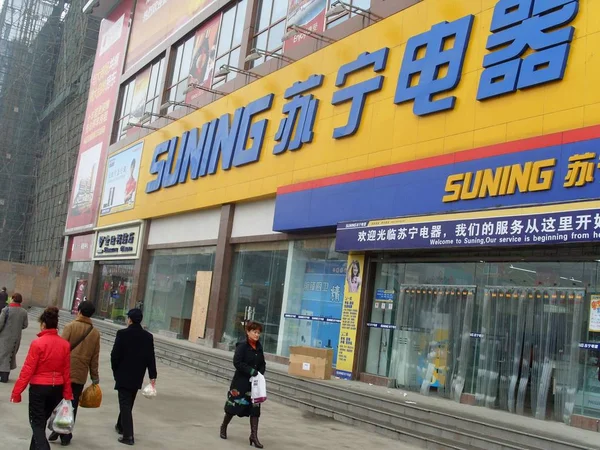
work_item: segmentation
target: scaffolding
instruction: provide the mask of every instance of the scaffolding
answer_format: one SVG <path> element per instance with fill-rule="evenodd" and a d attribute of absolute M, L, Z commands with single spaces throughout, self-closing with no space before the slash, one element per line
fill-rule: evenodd
<path fill-rule="evenodd" d="M 64 242 L 63 238 L 72 180 L 76 164 L 99 28 L 99 19 L 82 14 L 84 0 L 4 0 L 0 13 L 0 181 L 0 259 L 47 266 L 53 272 L 59 271 Z"/>

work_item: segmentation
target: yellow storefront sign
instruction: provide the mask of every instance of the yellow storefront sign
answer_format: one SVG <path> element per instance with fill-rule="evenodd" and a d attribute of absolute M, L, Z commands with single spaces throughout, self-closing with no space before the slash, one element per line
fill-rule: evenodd
<path fill-rule="evenodd" d="M 600 21 L 588 20 L 600 12 L 600 1 L 580 0 L 573 14 L 573 5 L 563 6 L 570 16 L 562 21 L 574 30 L 573 36 L 559 49 L 567 62 L 562 80 L 518 89 L 501 96 L 484 97 L 481 87 L 486 61 L 488 41 L 494 34 L 492 23 L 498 1 L 424 0 L 357 33 L 353 34 L 230 94 L 145 137 L 134 209 L 100 217 L 99 226 L 168 215 L 228 203 L 273 196 L 279 187 L 357 171 L 454 153 L 465 150 L 600 124 L 600 91 L 597 87 L 600 59 L 593 57 L 600 42 Z M 429 109 L 447 105 L 448 109 L 440 112 L 432 111 L 401 95 L 404 69 L 409 66 L 411 38 L 451 31 L 459 23 L 454 45 L 464 44 L 458 73 L 448 72 L 457 82 L 440 94 L 431 95 Z M 301 136 L 301 145 L 283 145 L 287 150 L 280 149 L 282 121 L 291 118 L 284 110 L 293 98 L 285 93 L 297 83 L 315 81 L 314 87 L 302 95 L 318 101 L 311 132 Z M 488 190 L 503 192 L 503 175 L 483 173 L 480 178 Z M 202 131 L 213 144 L 211 154 L 203 154 L 207 161 L 196 160 L 202 141 Z M 464 196 L 464 180 L 450 183 L 449 198 Z M 364 97 L 351 97 L 357 92 L 345 90 L 364 83 Z M 532 181 L 530 176 L 526 188 L 542 188 L 546 180 Z M 507 175 L 507 194 L 512 180 L 519 185 L 520 176 Z M 415 51 L 413 66 L 417 67 L 422 54 Z M 521 71 L 525 71 L 528 52 L 524 55 Z M 363 105 L 358 115 L 354 105 L 362 101 Z M 180 157 L 187 144 L 188 160 Z M 340 129 L 349 134 L 339 138 Z M 242 130 L 236 137 L 231 130 Z M 180 160 L 186 171 L 182 176 Z M 201 175 L 203 163 L 207 170 Z M 314 76 L 322 76 L 320 83 Z"/>

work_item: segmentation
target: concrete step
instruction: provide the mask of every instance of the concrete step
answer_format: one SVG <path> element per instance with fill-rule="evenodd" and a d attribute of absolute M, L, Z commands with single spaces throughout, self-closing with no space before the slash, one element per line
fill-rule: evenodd
<path fill-rule="evenodd" d="M 329 417 L 342 422 L 417 445 L 425 449 L 482 450 L 570 450 L 599 449 L 574 440 L 566 441 L 560 436 L 537 433 L 525 428 L 509 427 L 494 423 L 484 417 L 475 418 L 400 402 L 381 396 L 358 392 L 325 382 L 304 379 L 288 375 L 284 366 L 269 363 L 269 396 L 274 400 L 319 415 Z M 182 369 L 225 384 L 229 383 L 234 372 L 231 353 L 225 352 L 155 335 L 155 350 L 158 359 L 165 364 Z M 95 325 L 101 333 L 103 341 L 112 345 L 117 331 L 121 326 L 103 320 L 94 320 Z M 73 318 L 64 314 L 61 317 L 61 328 Z M 32 309 L 32 314 L 39 314 L 39 310 Z"/>

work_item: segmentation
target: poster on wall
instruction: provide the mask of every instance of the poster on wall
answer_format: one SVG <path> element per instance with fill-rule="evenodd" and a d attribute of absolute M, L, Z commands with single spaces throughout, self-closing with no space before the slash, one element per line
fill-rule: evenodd
<path fill-rule="evenodd" d="M 325 28 L 325 16 L 327 4 L 327 0 L 289 0 L 288 9 L 288 14 L 286 28 L 295 25 L 312 30 L 313 32 L 322 33 Z M 298 34 L 284 42 L 284 51 L 287 51 L 308 37 L 304 34 Z"/>
<path fill-rule="evenodd" d="M 339 339 L 336 369 L 335 373 L 339 378 L 351 380 L 354 363 L 354 358 L 356 347 L 356 340 L 358 325 L 358 320 L 363 279 L 364 261 L 364 255 L 350 253 L 348 256 L 348 261 L 346 274 L 342 312 L 341 326 L 339 335 Z"/>
<path fill-rule="evenodd" d="M 600 332 L 600 294 L 592 294 L 590 297 L 590 309 L 589 330 L 591 332 Z"/>
<path fill-rule="evenodd" d="M 125 68 L 126 71 L 180 30 L 184 26 L 217 1 L 215 0 L 146 0 L 137 2 L 134 15 Z"/>
<path fill-rule="evenodd" d="M 215 65 L 217 46 L 217 39 L 221 16 L 217 16 L 205 24 L 196 32 L 195 43 L 193 51 L 192 63 L 188 80 L 188 84 L 196 84 L 205 87 L 210 87 Z M 186 102 L 190 103 L 205 92 L 196 88 L 187 93 L 186 98 Z"/>
<path fill-rule="evenodd" d="M 132 209 L 134 206 L 141 159 L 143 147 L 143 141 L 118 153 L 111 155 L 108 161 L 108 167 L 106 172 L 102 202 L 101 216 Z"/>
<path fill-rule="evenodd" d="M 71 313 L 75 315 L 78 313 L 78 309 L 81 302 L 87 300 L 86 293 L 87 295 L 87 288 L 88 280 L 79 279 L 76 281 L 76 285 L 72 304 Z"/>
<path fill-rule="evenodd" d="M 85 218 L 93 215 L 94 192 L 96 187 L 96 182 L 98 175 L 98 169 L 102 152 L 102 142 L 90 148 L 80 154 L 78 167 L 75 176 L 73 194 L 73 198 L 69 210 L 69 218 L 73 219 L 81 217 Z"/>
<path fill-rule="evenodd" d="M 101 23 L 97 51 L 91 78 L 77 165 L 75 171 L 75 177 L 65 229 L 66 234 L 90 230 L 95 226 L 100 199 L 101 181 L 104 171 L 106 155 L 116 108 L 119 86 L 119 80 L 124 60 L 128 26 L 133 0 L 127 0 L 120 3 L 113 13 Z"/>

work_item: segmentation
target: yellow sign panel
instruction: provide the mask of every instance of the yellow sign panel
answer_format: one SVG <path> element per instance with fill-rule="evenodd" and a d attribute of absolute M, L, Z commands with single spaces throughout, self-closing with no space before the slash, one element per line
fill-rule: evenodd
<path fill-rule="evenodd" d="M 344 300 L 342 312 L 340 332 L 338 347 L 336 369 L 336 375 L 345 379 L 350 379 L 352 376 L 356 346 L 356 341 L 358 324 L 364 267 L 364 255 L 354 254 L 350 253 L 348 257 L 348 266 L 344 292 Z"/>
<path fill-rule="evenodd" d="M 575 29 L 568 51 L 568 63 L 562 80 L 536 86 L 481 101 L 477 101 L 488 39 L 492 34 L 492 19 L 497 1 L 424 0 L 357 33 L 353 34 L 236 91 L 146 137 L 134 209 L 99 218 L 99 226 L 173 214 L 227 203 L 274 196 L 278 187 L 404 162 L 449 154 L 469 149 L 579 128 L 600 123 L 600 89 L 596 88 L 600 65 L 600 59 L 594 57 L 595 49 L 600 46 L 600 21 L 588 20 L 600 12 L 597 0 L 580 0 L 578 12 L 568 24 Z M 418 116 L 416 102 L 398 97 L 399 76 L 410 38 L 459 21 L 470 24 L 470 33 L 463 37 L 467 44 L 456 87 L 431 98 L 429 102 L 456 97 L 449 110 Z M 146 191 L 158 178 L 157 171 L 151 172 L 152 163 L 163 163 L 161 169 L 167 176 L 175 171 L 178 158 L 190 135 L 185 133 L 210 123 L 229 113 L 232 127 L 236 126 L 236 111 L 264 97 L 271 98 L 270 106 L 254 114 L 238 115 L 237 119 L 250 121 L 260 133 L 241 136 L 240 150 L 249 149 L 257 139 L 262 141 L 255 163 L 245 165 L 246 159 L 242 158 L 228 170 L 223 169 L 223 159 L 233 151 L 234 143 L 230 141 L 220 147 L 221 164 L 214 164 L 213 171 L 194 180 L 191 173 L 162 182 L 160 189 Z M 319 101 L 312 136 L 303 136 L 303 145 L 294 151 L 274 152 L 279 143 L 276 139 L 282 120 L 286 118 L 284 107 L 291 99 L 284 99 L 286 91 L 296 83 L 323 74 L 323 82 L 307 93 Z M 510 168 L 506 173 L 483 173 L 479 175 L 488 195 L 498 189 L 498 196 L 511 186 L 541 189 L 548 180 L 532 180 L 534 171 L 549 174 L 545 167 Z M 366 94 L 356 133 L 341 139 L 334 138 L 334 130 L 348 126 L 354 101 L 339 101 L 342 89 L 370 80 L 371 91 Z M 363 51 L 383 57 L 359 70 L 350 70 L 348 64 L 358 60 Z M 452 181 L 448 195 L 460 197 L 464 195 L 464 179 Z M 342 66 L 346 66 L 346 74 L 338 73 Z M 155 152 L 162 145 L 162 152 Z"/>

